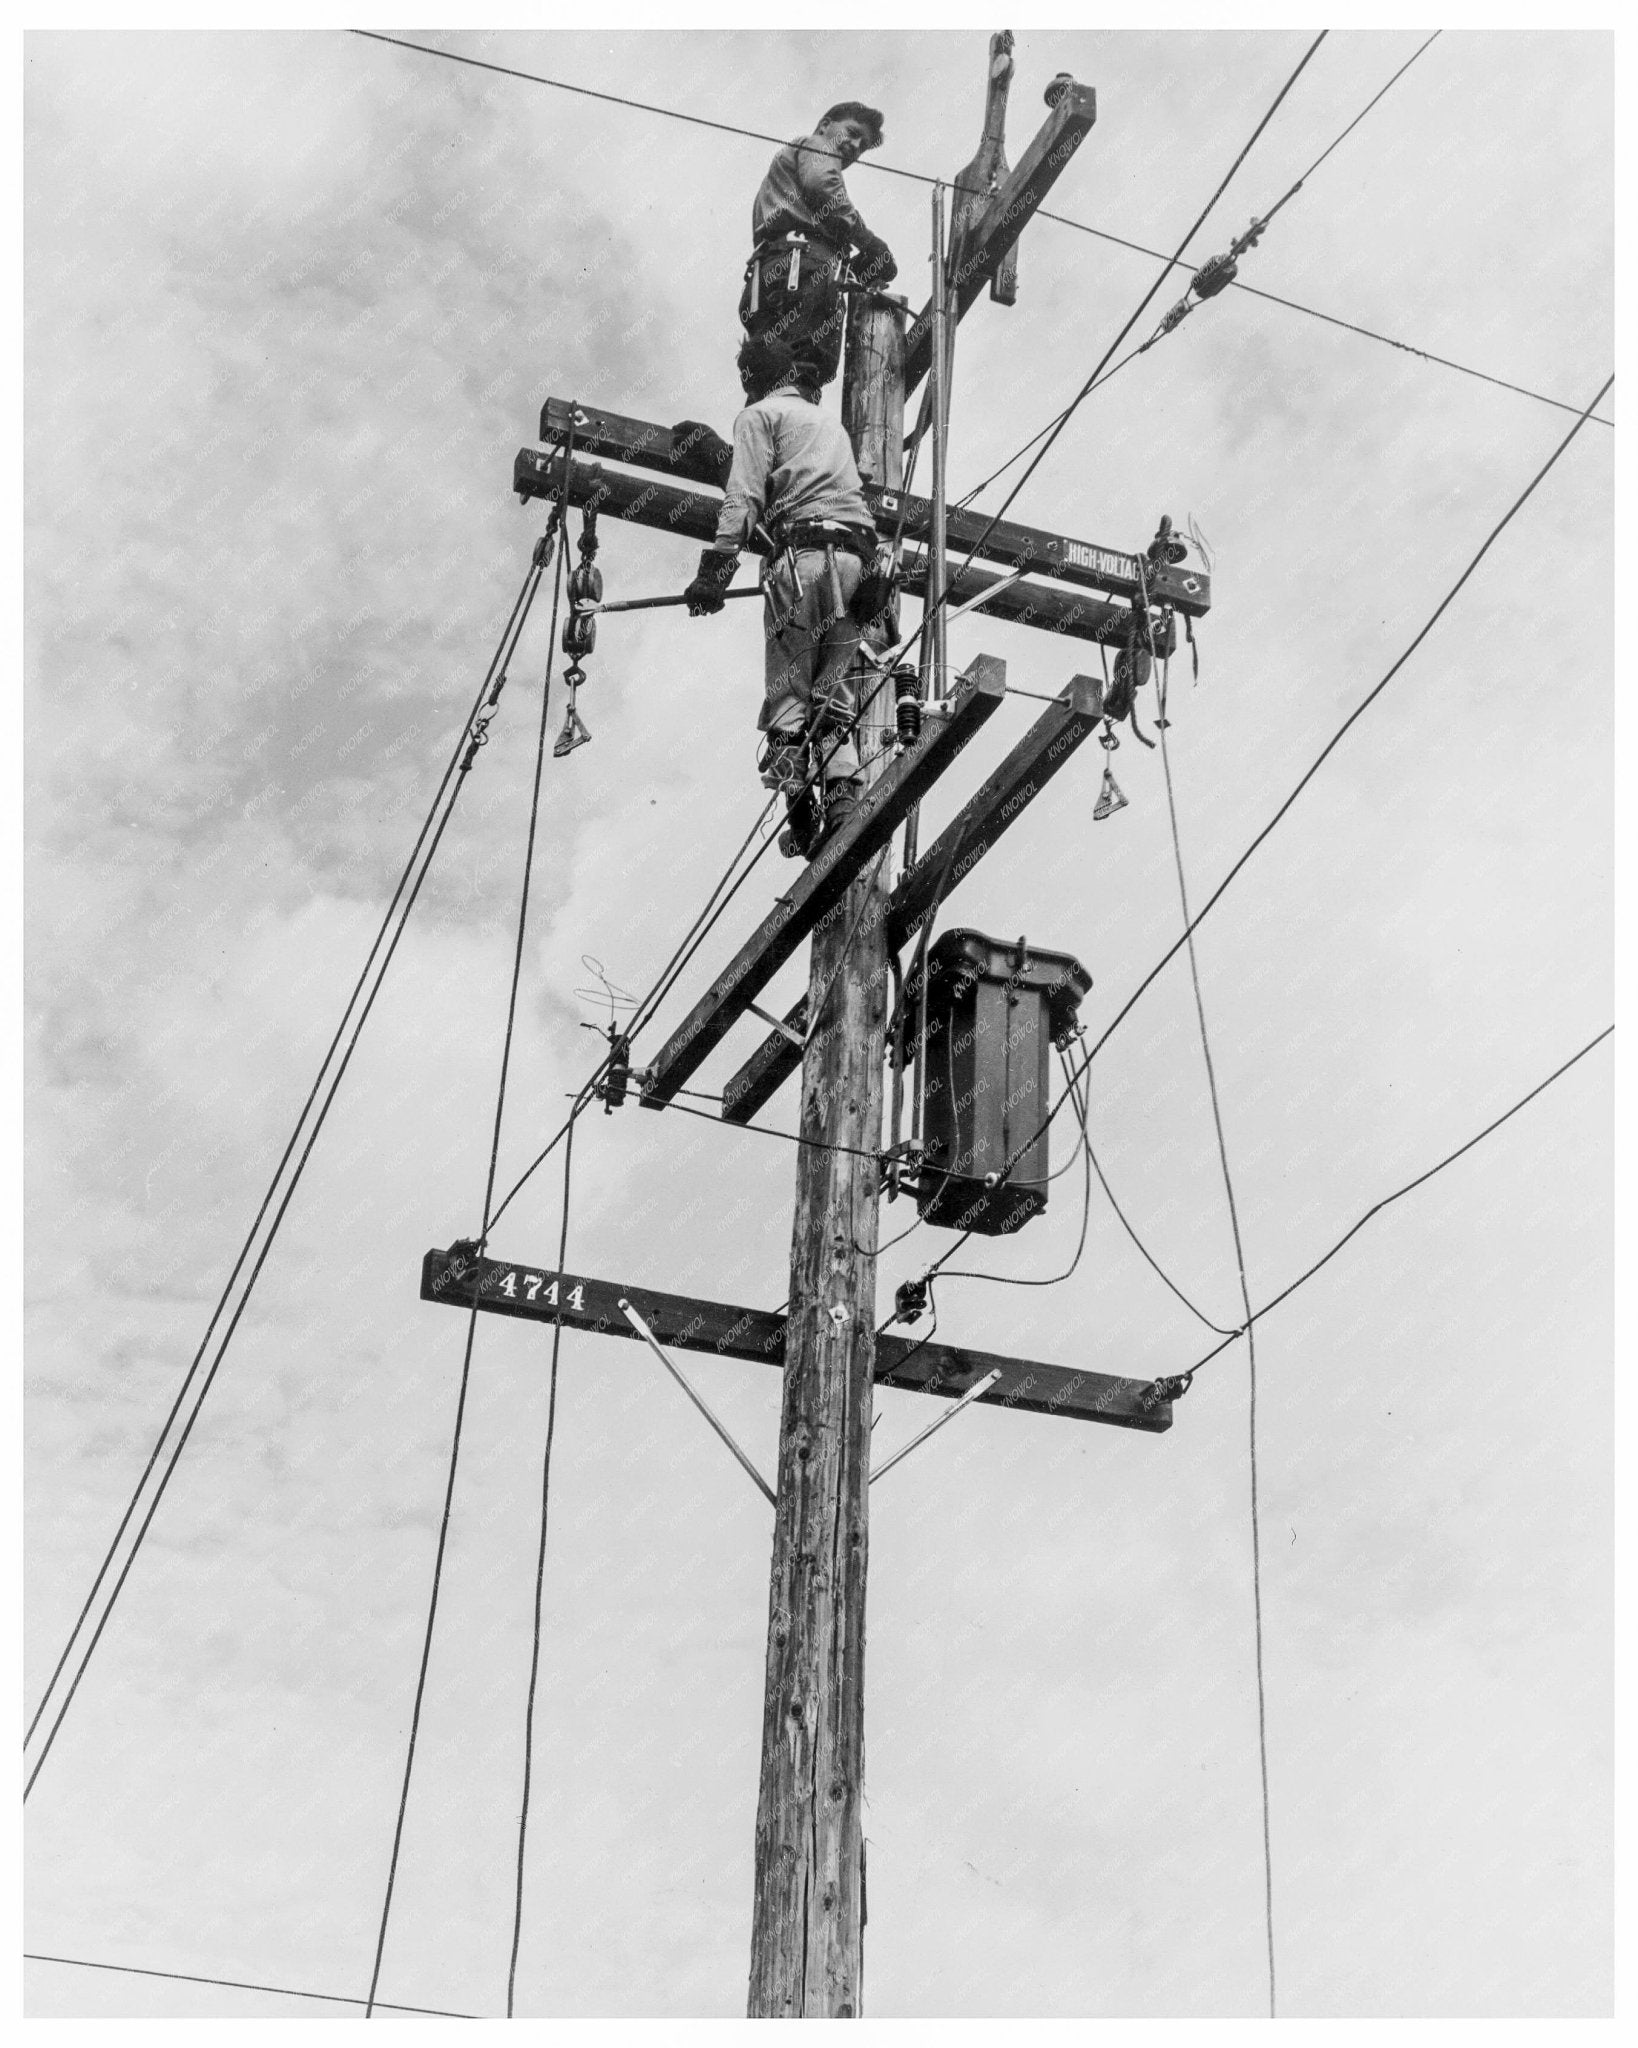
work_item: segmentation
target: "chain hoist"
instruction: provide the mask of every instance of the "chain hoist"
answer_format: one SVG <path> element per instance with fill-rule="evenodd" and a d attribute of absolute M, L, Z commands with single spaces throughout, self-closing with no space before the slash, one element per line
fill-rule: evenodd
<path fill-rule="evenodd" d="M 1092 814 L 1094 822 L 1104 821 L 1120 808 L 1126 807 L 1128 800 L 1118 786 L 1112 771 L 1112 754 L 1120 744 L 1110 724 L 1106 719 L 1103 731 L 1099 735 L 1099 742 L 1106 752 L 1101 786 Z"/>
<path fill-rule="evenodd" d="M 553 748 L 554 758 L 563 758 L 593 737 L 577 710 L 578 689 L 587 680 L 580 660 L 595 650 L 597 625 L 596 608 L 602 601 L 604 582 L 595 560 L 599 547 L 595 507 L 586 507 L 578 543 L 579 560 L 569 574 L 566 585 L 570 609 L 562 627 L 561 651 L 570 658 L 563 677 L 569 693 L 564 722 Z"/>

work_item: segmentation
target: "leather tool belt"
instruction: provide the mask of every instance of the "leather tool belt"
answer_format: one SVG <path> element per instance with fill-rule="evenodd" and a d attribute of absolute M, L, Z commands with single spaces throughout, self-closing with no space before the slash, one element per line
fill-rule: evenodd
<path fill-rule="evenodd" d="M 832 548 L 849 553 L 866 562 L 873 560 L 877 546 L 877 536 L 874 529 L 839 522 L 815 521 L 798 521 L 776 529 L 776 538 L 781 546 L 800 552 L 806 550 L 817 551 Z"/>

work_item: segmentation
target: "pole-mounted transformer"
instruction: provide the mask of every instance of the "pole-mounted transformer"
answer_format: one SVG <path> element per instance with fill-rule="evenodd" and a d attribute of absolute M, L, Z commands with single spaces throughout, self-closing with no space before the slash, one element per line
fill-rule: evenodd
<path fill-rule="evenodd" d="M 1015 1231 L 1047 1206 L 1049 1057 L 1052 1045 L 1065 1045 L 1077 1027 L 1078 1007 L 1092 985 L 1088 971 L 1071 955 L 996 940 L 968 928 L 948 931 L 928 950 L 925 966 L 927 988 L 923 1115 L 925 1159 L 918 1194 L 918 1214 L 930 1223 L 992 1236 Z M 915 972 L 902 1012 L 908 1021 L 919 1011 L 922 973 Z"/>

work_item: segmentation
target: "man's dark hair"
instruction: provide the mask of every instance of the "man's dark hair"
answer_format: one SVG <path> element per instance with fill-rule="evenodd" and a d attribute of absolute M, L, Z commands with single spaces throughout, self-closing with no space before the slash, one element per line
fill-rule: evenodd
<path fill-rule="evenodd" d="M 817 400 L 817 381 L 789 343 L 771 333 L 745 337 L 738 352 L 737 365 L 747 402 L 753 404 L 781 385 L 790 384 L 800 389 L 804 395 Z"/>
<path fill-rule="evenodd" d="M 870 131 L 870 138 L 865 145 L 866 150 L 880 148 L 883 138 L 883 116 L 880 111 L 859 102 L 844 102 L 831 106 L 822 117 L 820 127 L 838 121 L 851 119 L 858 122 Z"/>

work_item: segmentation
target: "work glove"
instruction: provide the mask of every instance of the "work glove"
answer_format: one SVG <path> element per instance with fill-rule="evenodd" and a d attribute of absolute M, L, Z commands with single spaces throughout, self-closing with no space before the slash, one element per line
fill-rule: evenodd
<path fill-rule="evenodd" d="M 672 465 L 680 473 L 695 480 L 721 486 L 726 484 L 732 461 L 732 445 L 704 423 L 684 419 L 671 428 L 673 447 Z"/>
<path fill-rule="evenodd" d="M 897 276 L 897 265 L 887 244 L 870 230 L 861 228 L 854 237 L 859 253 L 854 266 L 856 282 L 867 288 L 882 289 Z"/>
<path fill-rule="evenodd" d="M 737 553 L 707 546 L 702 552 L 695 576 L 685 590 L 684 595 L 689 615 L 695 617 L 716 613 L 724 608 L 726 590 L 737 571 L 738 563 Z"/>

